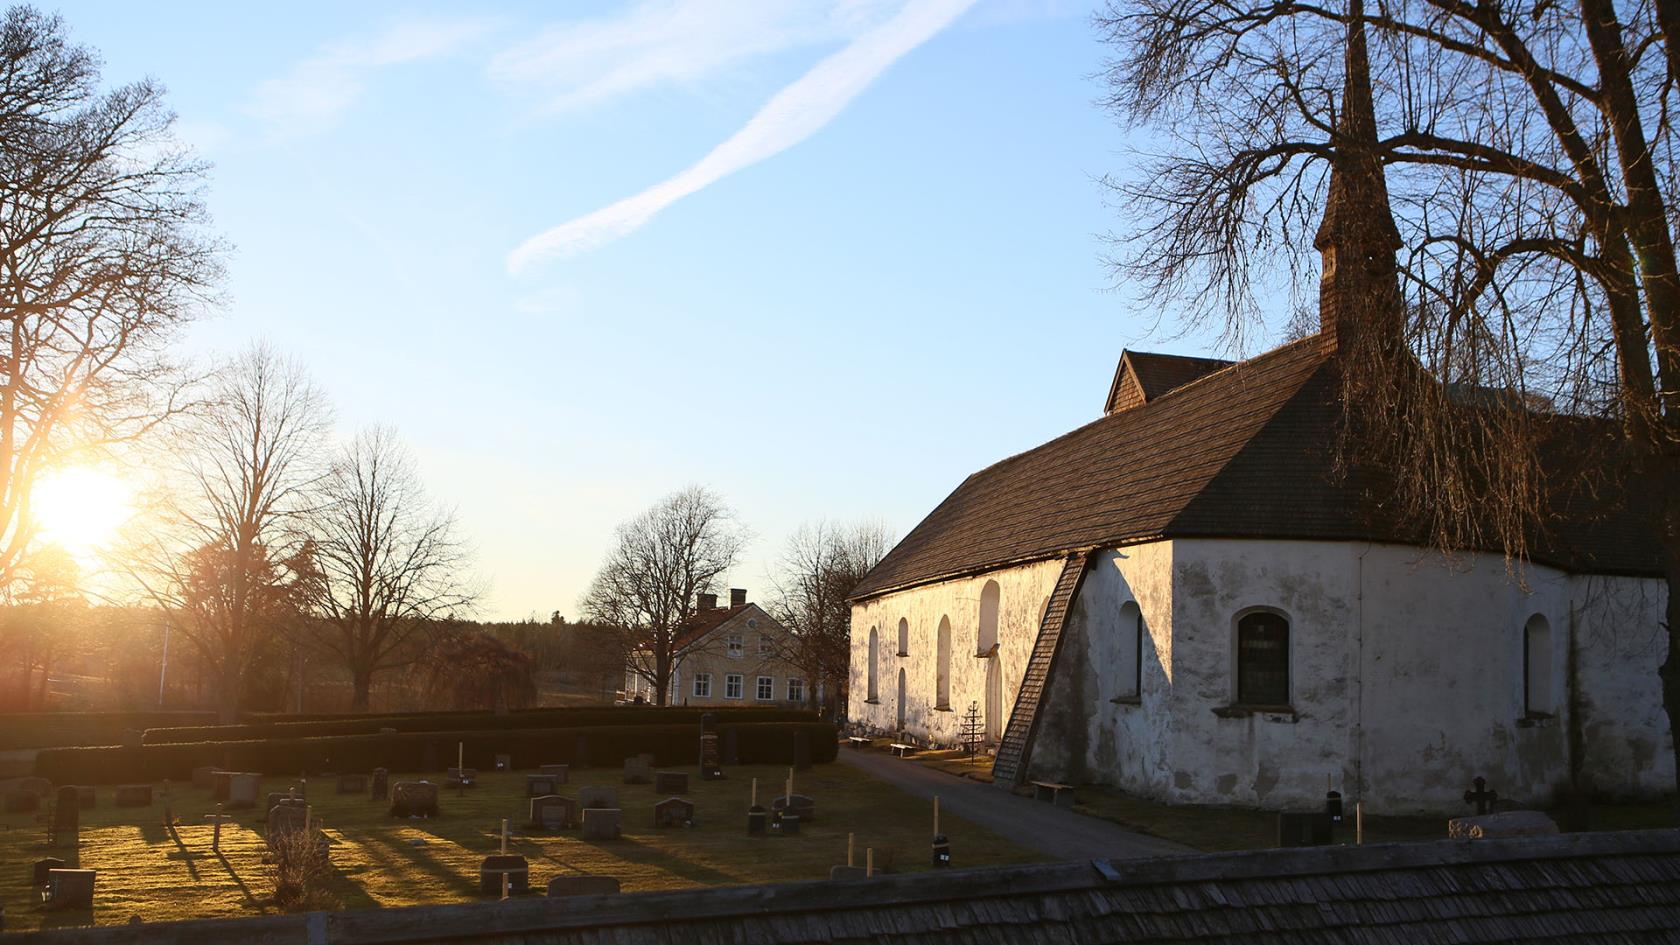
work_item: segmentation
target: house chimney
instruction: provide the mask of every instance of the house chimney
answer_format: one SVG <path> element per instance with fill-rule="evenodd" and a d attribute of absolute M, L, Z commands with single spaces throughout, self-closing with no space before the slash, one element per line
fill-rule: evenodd
<path fill-rule="evenodd" d="M 746 589 L 738 588 L 730 588 L 730 605 L 733 607 L 745 605 L 747 602 L 747 593 Z"/>
<path fill-rule="evenodd" d="M 698 598 L 697 611 L 703 612 L 717 608 L 717 595 L 714 593 L 699 593 Z"/>

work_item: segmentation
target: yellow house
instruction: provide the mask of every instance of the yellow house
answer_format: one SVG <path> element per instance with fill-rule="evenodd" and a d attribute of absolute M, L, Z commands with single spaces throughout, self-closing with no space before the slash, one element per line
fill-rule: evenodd
<path fill-rule="evenodd" d="M 718 606 L 716 594 L 700 594 L 698 611 L 679 627 L 673 646 L 673 666 L 669 704 L 697 706 L 747 706 L 801 708 L 811 705 L 814 697 L 802 671 L 788 658 L 796 651 L 793 639 L 784 627 L 759 605 L 746 601 L 746 589 L 735 588 L 728 606 Z M 625 699 L 652 702 L 652 684 L 632 670 L 627 672 Z"/>

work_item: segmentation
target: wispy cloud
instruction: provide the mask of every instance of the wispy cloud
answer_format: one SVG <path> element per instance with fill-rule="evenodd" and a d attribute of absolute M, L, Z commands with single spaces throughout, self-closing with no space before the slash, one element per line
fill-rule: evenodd
<path fill-rule="evenodd" d="M 454 52 L 464 44 L 484 33 L 490 25 L 482 21 L 455 20 L 451 21 L 413 21 L 397 24 L 368 39 L 333 43 L 281 75 L 259 84 L 245 110 L 265 124 L 272 137 L 292 137 L 322 132 L 334 126 L 363 93 L 367 74 L 382 68 L 432 59 Z"/>
<path fill-rule="evenodd" d="M 974 0 L 912 0 L 895 15 L 866 32 L 773 96 L 745 126 L 689 168 L 647 190 L 529 238 L 511 252 L 506 263 L 514 274 L 541 260 L 583 252 L 618 238 L 642 226 L 666 207 L 734 172 L 760 162 L 813 135 L 839 114 L 852 100 L 899 59 L 943 30 L 974 4 Z"/>

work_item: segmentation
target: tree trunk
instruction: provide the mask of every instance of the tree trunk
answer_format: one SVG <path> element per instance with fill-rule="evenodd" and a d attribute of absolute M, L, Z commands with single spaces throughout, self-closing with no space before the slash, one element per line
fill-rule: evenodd
<path fill-rule="evenodd" d="M 232 661 L 228 659 L 215 675 L 215 699 L 218 723 L 225 725 L 237 724 L 238 720 L 240 688 L 238 681 L 239 673 L 237 667 L 230 665 Z"/>
<path fill-rule="evenodd" d="M 351 706 L 351 711 L 364 713 L 369 711 L 372 673 L 371 669 L 355 669 L 352 676 L 353 688 L 353 696 Z"/>

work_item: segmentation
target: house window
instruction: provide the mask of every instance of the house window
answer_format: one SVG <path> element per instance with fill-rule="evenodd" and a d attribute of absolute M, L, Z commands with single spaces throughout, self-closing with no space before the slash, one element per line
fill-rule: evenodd
<path fill-rule="evenodd" d="M 989 655 L 998 644 L 998 630 L 1000 599 L 1000 588 L 996 581 L 988 581 L 981 592 L 976 647 L 976 656 L 983 657 Z"/>
<path fill-rule="evenodd" d="M 907 619 L 901 618 L 898 624 L 898 643 L 897 656 L 901 657 L 905 657 L 909 656 L 909 625 Z"/>
<path fill-rule="evenodd" d="M 760 656 L 767 656 L 773 654 L 775 649 L 774 642 L 768 634 L 761 634 L 758 639 L 758 652 Z"/>
<path fill-rule="evenodd" d="M 951 638 L 952 632 L 948 617 L 942 616 L 938 626 L 936 640 L 936 709 L 950 709 Z"/>
<path fill-rule="evenodd" d="M 711 674 L 707 673 L 698 673 L 694 676 L 692 693 L 695 698 L 709 698 L 711 695 Z"/>
<path fill-rule="evenodd" d="M 804 679 L 790 677 L 787 681 L 787 701 L 795 703 L 803 703 L 805 699 Z"/>
<path fill-rule="evenodd" d="M 1286 707 L 1289 703 L 1289 624 L 1286 618 L 1274 612 L 1258 611 L 1243 615 L 1238 621 L 1237 636 L 1237 700 L 1240 705 Z"/>
<path fill-rule="evenodd" d="M 774 697 L 774 682 L 773 677 L 767 676 L 758 676 L 756 684 L 756 699 L 759 701 L 771 701 Z"/>
<path fill-rule="evenodd" d="M 1525 713 L 1529 718 L 1550 716 L 1555 712 L 1551 692 L 1552 666 L 1549 623 L 1543 615 L 1535 614 L 1525 624 L 1523 638 L 1523 688 Z"/>
<path fill-rule="evenodd" d="M 1118 698 L 1122 700 L 1138 700 L 1141 692 L 1142 649 L 1144 632 L 1141 611 L 1136 601 L 1128 601 L 1121 607 L 1117 670 Z"/>
<path fill-rule="evenodd" d="M 878 672 L 879 650 L 879 635 L 876 627 L 871 627 L 868 636 L 866 673 L 867 677 L 867 701 L 873 703 L 878 702 Z"/>
<path fill-rule="evenodd" d="M 742 674 L 727 674 L 726 678 L 725 699 L 741 699 L 743 696 L 743 686 L 744 678 Z"/>
<path fill-rule="evenodd" d="M 727 640 L 727 656 L 731 659 L 739 659 L 744 657 L 744 642 L 742 634 L 731 634 Z"/>

